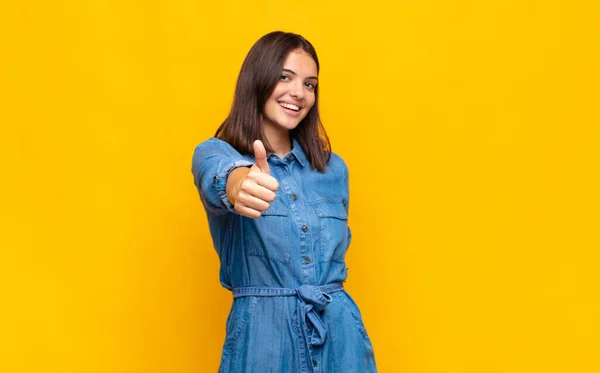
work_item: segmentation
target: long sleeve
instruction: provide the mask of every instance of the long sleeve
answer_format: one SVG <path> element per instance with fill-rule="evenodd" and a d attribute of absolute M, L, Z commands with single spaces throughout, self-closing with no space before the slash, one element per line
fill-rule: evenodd
<path fill-rule="evenodd" d="M 346 199 L 342 201 L 347 214 L 349 217 L 349 171 L 347 166 L 344 160 L 340 157 L 339 158 L 343 164 L 344 176 L 344 186 L 345 190 L 344 194 L 346 198 Z M 352 233 L 350 228 L 348 225 L 348 248 L 350 245 L 352 237 Z"/>
<path fill-rule="evenodd" d="M 232 205 L 227 198 L 226 191 L 227 180 L 230 173 L 237 167 L 250 167 L 254 164 L 243 156 L 226 142 L 213 137 L 198 145 L 195 150 L 192 161 L 192 171 L 194 178 L 194 182 L 197 188 L 202 202 L 206 209 L 216 214 L 224 214 L 228 212 L 237 213 Z"/>

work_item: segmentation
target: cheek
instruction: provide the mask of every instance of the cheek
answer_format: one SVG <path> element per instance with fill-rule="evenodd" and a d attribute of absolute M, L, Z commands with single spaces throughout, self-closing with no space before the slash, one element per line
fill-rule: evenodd
<path fill-rule="evenodd" d="M 315 100 L 314 94 L 313 93 L 309 100 L 308 98 L 308 96 L 306 101 L 307 105 L 306 104 L 307 111 L 311 109 L 314 106 Z"/>
<path fill-rule="evenodd" d="M 265 111 L 267 114 L 268 115 L 272 115 L 276 113 L 279 106 L 279 104 L 273 100 L 268 100 L 265 106 Z"/>
<path fill-rule="evenodd" d="M 274 88 L 269 99 L 275 101 L 286 93 L 285 87 L 282 82 L 278 82 Z"/>

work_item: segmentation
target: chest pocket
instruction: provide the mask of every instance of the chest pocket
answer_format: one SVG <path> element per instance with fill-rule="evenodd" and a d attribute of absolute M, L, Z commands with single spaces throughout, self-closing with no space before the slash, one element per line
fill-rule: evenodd
<path fill-rule="evenodd" d="M 291 257 L 290 251 L 291 233 L 292 226 L 289 215 L 288 208 L 283 205 L 277 196 L 276 200 L 272 202 L 269 209 L 262 212 L 262 216 L 256 219 L 248 218 L 244 219 L 244 242 L 246 255 L 263 257 L 267 259 L 279 262 L 289 262 Z"/>
<path fill-rule="evenodd" d="M 319 201 L 314 207 L 320 223 L 320 244 L 321 254 L 320 261 L 325 262 L 332 261 L 343 262 L 348 246 L 348 216 L 343 204 L 336 201 Z"/>

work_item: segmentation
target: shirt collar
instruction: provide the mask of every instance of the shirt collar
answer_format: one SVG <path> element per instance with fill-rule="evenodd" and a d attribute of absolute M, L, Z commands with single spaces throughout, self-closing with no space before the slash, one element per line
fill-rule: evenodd
<path fill-rule="evenodd" d="M 296 139 L 295 136 L 292 140 L 292 147 L 291 154 L 293 154 L 301 165 L 304 167 L 305 162 L 309 161 L 308 160 L 301 145 Z"/>
<path fill-rule="evenodd" d="M 297 138 L 292 138 L 292 150 L 285 156 L 291 159 L 291 157 L 295 157 L 302 167 L 304 167 L 305 163 L 308 162 L 308 158 L 307 158 L 301 145 L 296 139 Z M 278 157 L 274 154 L 276 153 L 267 152 L 267 158 L 274 157 Z"/>

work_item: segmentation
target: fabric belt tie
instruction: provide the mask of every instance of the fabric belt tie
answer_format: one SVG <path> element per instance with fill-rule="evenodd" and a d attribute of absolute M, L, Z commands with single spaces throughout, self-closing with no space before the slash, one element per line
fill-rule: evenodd
<path fill-rule="evenodd" d="M 318 313 L 323 311 L 328 304 L 333 300 L 328 293 L 340 291 L 344 289 L 342 283 L 333 283 L 321 286 L 311 285 L 303 285 L 295 289 L 289 288 L 259 287 L 241 287 L 233 289 L 233 298 L 252 296 L 266 297 L 271 296 L 297 296 L 297 310 L 303 337 L 309 343 L 314 346 L 320 346 L 325 342 L 327 335 L 327 330 Z M 309 329 L 312 330 L 309 337 Z"/>

